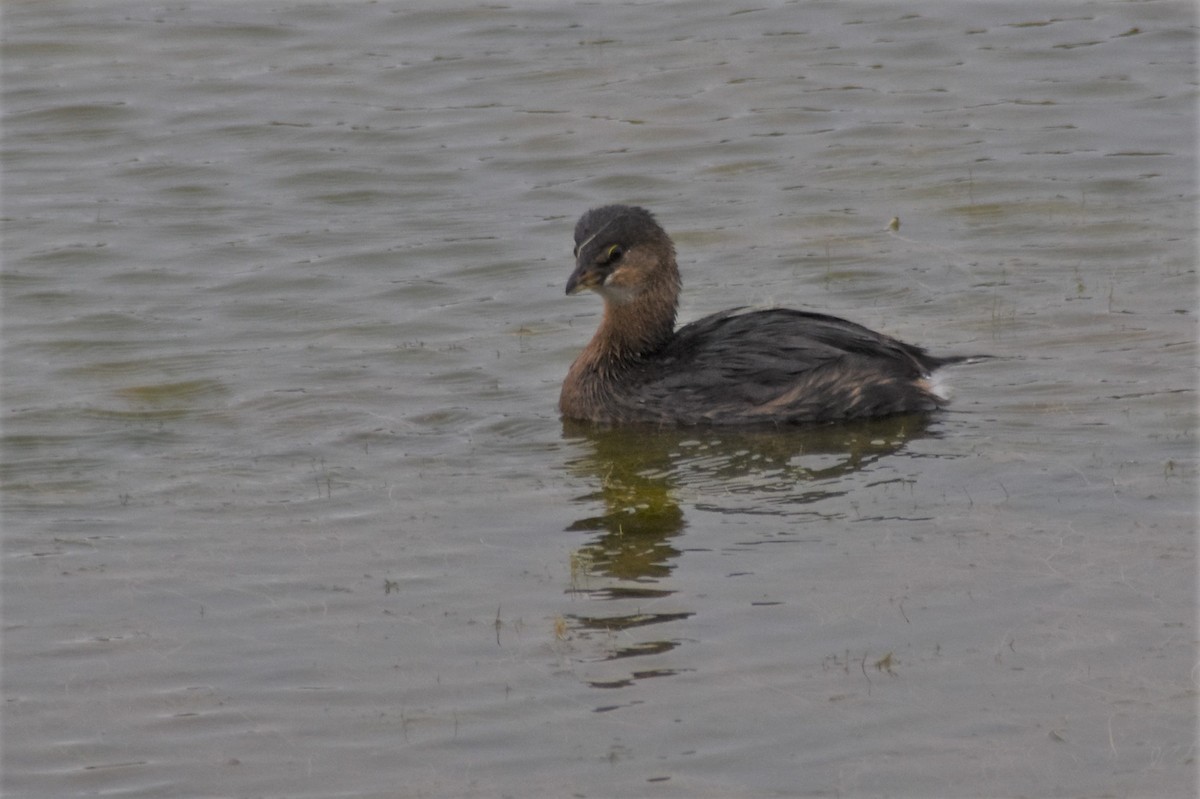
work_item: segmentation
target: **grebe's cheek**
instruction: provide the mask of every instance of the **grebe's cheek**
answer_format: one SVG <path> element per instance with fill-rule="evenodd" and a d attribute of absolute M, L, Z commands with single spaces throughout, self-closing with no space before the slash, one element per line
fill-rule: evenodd
<path fill-rule="evenodd" d="M 619 267 L 607 274 L 597 273 L 595 283 L 587 285 L 609 302 L 618 305 L 627 303 L 637 297 L 641 290 L 639 277 L 630 269 L 625 267 Z"/>
<path fill-rule="evenodd" d="M 593 289 L 604 298 L 607 302 L 617 306 L 624 305 L 634 300 L 640 293 L 634 285 L 622 285 L 612 281 L 612 274 L 608 279 L 601 285 L 597 286 Z"/>

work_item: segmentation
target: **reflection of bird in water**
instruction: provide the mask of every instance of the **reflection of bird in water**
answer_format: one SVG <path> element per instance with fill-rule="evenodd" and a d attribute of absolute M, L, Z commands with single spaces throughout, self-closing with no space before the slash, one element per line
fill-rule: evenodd
<path fill-rule="evenodd" d="M 634 581 L 663 578 L 669 573 L 668 562 L 680 553 L 665 542 L 682 531 L 685 525 L 683 511 L 672 495 L 672 483 L 660 475 L 644 473 L 635 460 L 615 459 L 607 463 L 607 470 L 599 475 L 599 490 L 583 499 L 602 501 L 606 510 L 603 515 L 578 520 L 568 527 L 568 531 L 593 530 L 601 534 L 594 544 L 587 547 L 587 560 L 591 568 L 612 577 Z M 604 467 L 603 461 L 587 458 L 588 464 Z"/>
<path fill-rule="evenodd" d="M 914 414 L 829 426 L 786 430 L 599 427 L 588 423 L 564 422 L 564 438 L 577 444 L 584 453 L 567 464 L 572 471 L 595 482 L 596 490 L 576 500 L 591 507 L 601 502 L 604 512 L 576 520 L 567 530 L 595 532 L 593 537 L 572 555 L 572 593 L 607 601 L 602 604 L 573 605 L 563 616 L 563 639 L 574 633 L 603 647 L 602 662 L 667 653 L 685 640 L 669 634 L 670 623 L 689 618 L 696 612 L 680 602 L 668 579 L 683 551 L 676 543 L 688 524 L 677 493 L 708 510 L 725 511 L 739 496 L 753 504 L 736 512 L 791 514 L 799 512 L 823 518 L 828 511 L 817 508 L 820 501 L 846 492 L 834 482 L 902 449 L 907 442 L 925 435 L 929 415 Z M 645 678 L 675 674 L 675 668 L 643 666 L 622 677 L 587 680 L 594 687 L 617 688 Z"/>
<path fill-rule="evenodd" d="M 605 423 L 712 424 L 815 423 L 936 410 L 946 402 L 929 380 L 938 367 L 966 359 L 934 357 L 920 348 L 833 316 L 788 309 L 722 312 L 675 329 L 680 280 L 673 243 L 648 210 L 613 204 L 584 213 L 575 228 L 576 267 L 567 284 L 568 295 L 591 288 L 605 299 L 604 317 L 596 334 L 571 367 L 559 398 L 564 418 Z"/>
<path fill-rule="evenodd" d="M 846 488 L 834 482 L 902 449 L 911 440 L 927 435 L 928 415 L 912 414 L 838 425 L 788 430 L 764 429 L 710 429 L 702 432 L 688 429 L 606 428 L 584 423 L 564 422 L 564 437 L 581 442 L 589 452 L 568 464 L 572 470 L 596 480 L 598 490 L 579 499 L 587 503 L 602 501 L 605 513 L 576 520 L 568 529 L 598 531 L 598 537 L 580 551 L 594 573 L 631 581 L 657 580 L 670 573 L 672 560 L 680 553 L 669 542 L 684 530 L 687 522 L 676 494 L 697 495 L 708 510 L 721 510 L 719 503 L 734 501 L 739 496 L 752 500 L 754 507 L 743 512 L 789 515 L 799 512 L 820 515 L 819 501 L 844 494 Z"/>

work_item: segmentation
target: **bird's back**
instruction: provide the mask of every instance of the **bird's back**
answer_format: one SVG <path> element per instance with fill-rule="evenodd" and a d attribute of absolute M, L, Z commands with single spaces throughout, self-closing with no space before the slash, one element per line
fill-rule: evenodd
<path fill-rule="evenodd" d="M 663 348 L 642 358 L 616 389 L 620 414 L 629 419 L 684 424 L 811 423 L 934 410 L 943 403 L 926 382 L 929 373 L 945 362 L 916 347 L 836 317 L 788 309 L 745 311 L 734 310 L 709 316 L 680 328 Z"/>

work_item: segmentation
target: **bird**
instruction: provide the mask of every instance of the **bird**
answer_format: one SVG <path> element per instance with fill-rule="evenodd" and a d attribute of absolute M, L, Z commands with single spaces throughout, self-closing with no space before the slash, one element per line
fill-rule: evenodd
<path fill-rule="evenodd" d="M 742 307 L 718 312 L 677 328 L 676 320 L 681 284 L 674 243 L 651 212 L 641 207 L 617 204 L 593 208 L 582 215 L 574 229 L 575 266 L 566 283 L 567 296 L 591 290 L 604 300 L 604 314 L 595 334 L 573 362 L 562 385 L 558 406 L 563 419 L 609 426 L 646 424 L 659 426 L 814 425 L 902 414 L 935 412 L 948 402 L 931 377 L 939 367 L 972 359 L 966 356 L 941 357 L 853 322 L 830 315 L 787 308 L 749 309 Z"/>

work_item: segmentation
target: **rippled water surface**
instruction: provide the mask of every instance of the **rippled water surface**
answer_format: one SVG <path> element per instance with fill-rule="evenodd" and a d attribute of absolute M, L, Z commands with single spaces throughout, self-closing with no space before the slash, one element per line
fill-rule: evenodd
<path fill-rule="evenodd" d="M 1183 796 L 1195 793 L 1196 24 L 1183 2 L 913 3 L 595 4 L 13 2 L 4 14 L 3 385 L 3 784 L 5 796 L 713 797 L 750 796 Z M 784 304 L 836 313 L 942 352 L 999 356 L 947 373 L 957 399 L 941 416 L 794 431 L 599 431 L 562 424 L 555 410 L 559 381 L 599 320 L 596 297 L 564 298 L 576 216 L 610 201 L 646 204 L 676 237 L 685 283 L 684 320 L 732 305 Z"/>

